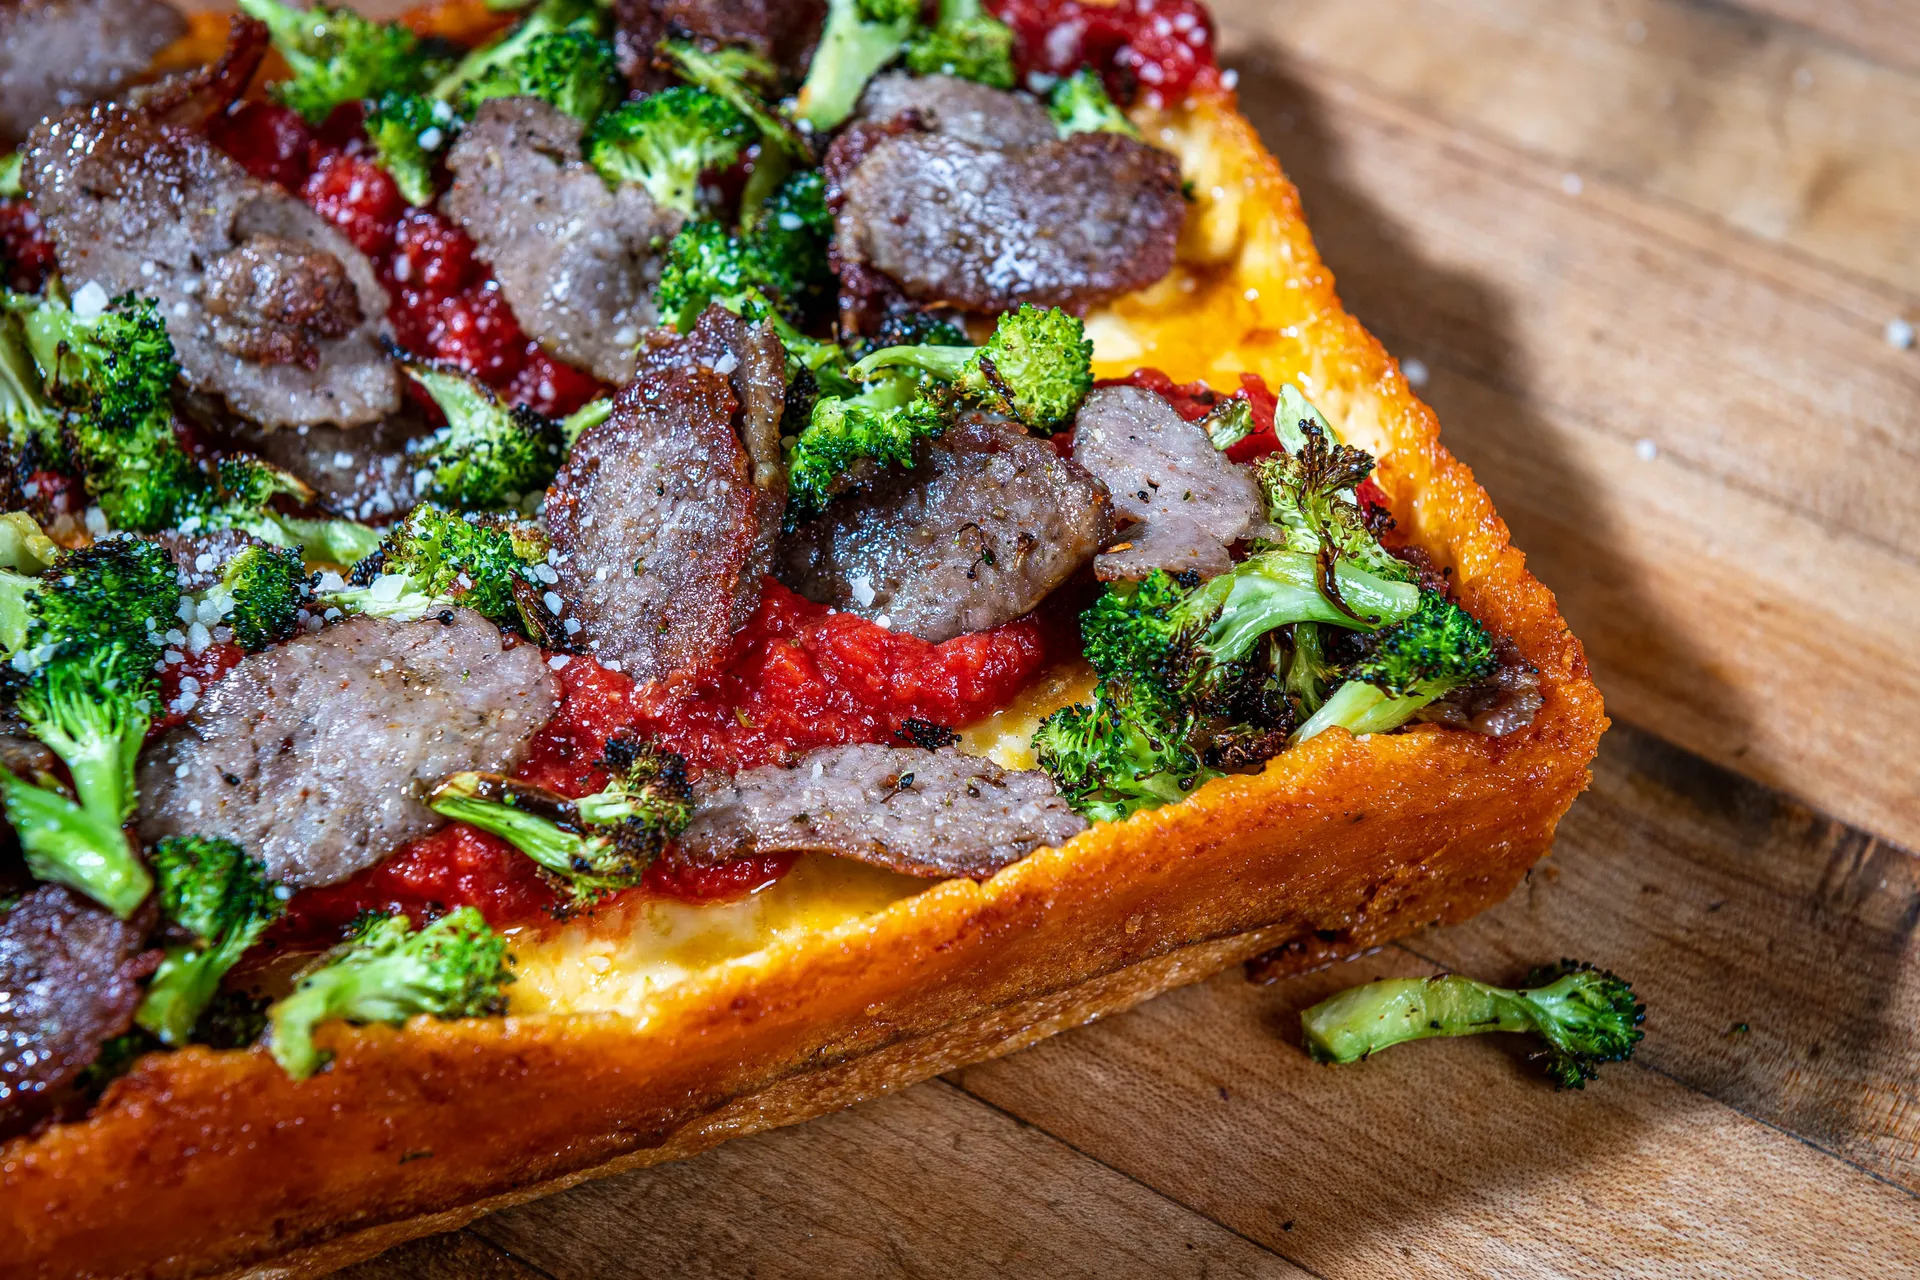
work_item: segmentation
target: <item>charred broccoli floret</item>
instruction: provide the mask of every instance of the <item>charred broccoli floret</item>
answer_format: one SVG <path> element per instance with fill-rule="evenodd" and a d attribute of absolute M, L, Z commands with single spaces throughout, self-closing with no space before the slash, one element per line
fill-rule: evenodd
<path fill-rule="evenodd" d="M 732 235 L 716 220 L 690 222 L 669 243 L 655 295 L 656 309 L 665 321 L 684 333 L 709 305 L 716 303 L 741 314 L 777 306 L 787 320 L 799 320 L 832 292 L 833 278 L 826 254 L 832 234 L 832 217 L 824 205 L 823 182 L 817 170 L 793 175 L 767 203 L 758 222 L 742 235 Z"/>
<path fill-rule="evenodd" d="M 1054 86 L 1049 98 L 1049 110 L 1058 133 L 1063 137 L 1085 132 L 1111 132 L 1134 138 L 1141 136 L 1137 128 L 1111 99 L 1099 74 L 1091 68 L 1084 67 Z"/>
<path fill-rule="evenodd" d="M 1568 960 L 1530 973 L 1526 989 L 1506 989 L 1450 974 L 1427 978 L 1386 979 L 1348 989 L 1301 1014 L 1306 1047 L 1317 1062 L 1349 1064 L 1404 1041 L 1500 1031 L 1535 1035 L 1544 1043 L 1540 1056 L 1557 1087 L 1582 1089 L 1604 1063 L 1628 1060 L 1641 1038 L 1645 1009 L 1624 979 L 1589 965 Z"/>
<path fill-rule="evenodd" d="M 1416 576 L 1413 568 L 1384 549 L 1369 525 L 1355 494 L 1356 486 L 1373 472 L 1374 459 L 1364 451 L 1338 443 L 1315 421 L 1305 418 L 1296 423 L 1300 443 L 1286 451 L 1267 456 L 1258 467 L 1271 521 L 1285 530 L 1284 545 L 1295 551 L 1359 565 L 1375 576 L 1409 582 Z"/>
<path fill-rule="evenodd" d="M 855 379 L 867 378 L 886 368 L 918 369 L 948 384 L 950 394 L 963 404 L 1010 416 L 1034 431 L 1051 432 L 1070 420 L 1092 385 L 1092 347 L 1079 320 L 1063 310 L 1023 304 L 1018 311 L 1002 315 L 985 347 L 923 345 L 888 348 L 867 356 L 849 371 Z"/>
<path fill-rule="evenodd" d="M 618 737 L 608 740 L 601 766 L 609 772 L 608 784 L 598 793 L 574 800 L 548 790 L 492 774 L 459 773 L 443 781 L 429 799 L 430 807 L 445 817 L 469 823 L 502 838 L 568 884 L 578 902 L 638 884 L 646 869 L 692 818 L 693 800 L 683 758 L 634 738 Z"/>
<path fill-rule="evenodd" d="M 316 1028 L 327 1021 L 399 1024 L 419 1014 L 448 1019 L 487 1016 L 505 1011 L 504 988 L 513 981 L 506 942 L 473 907 L 459 908 L 417 932 L 401 914 L 373 921 L 299 980 L 292 993 L 268 1009 L 269 1043 L 273 1057 L 292 1078 L 303 1079 L 317 1071 L 330 1057 L 313 1042 Z"/>
<path fill-rule="evenodd" d="M 401 367 L 423 388 L 448 420 L 413 453 L 414 460 L 432 473 L 428 497 L 460 509 L 477 510 L 510 506 L 545 489 L 563 458 L 563 438 L 558 424 L 526 406 L 507 406 L 488 386 L 453 365 L 410 360 Z"/>
<path fill-rule="evenodd" d="M 711 92 L 689 86 L 676 86 L 607 112 L 590 129 L 584 145 L 587 159 L 612 187 L 629 181 L 643 186 L 657 205 L 692 216 L 699 207 L 701 175 L 709 170 L 728 167 L 738 160 L 750 140 L 748 121 L 735 107 Z"/>
<path fill-rule="evenodd" d="M 392 178 L 406 200 L 415 207 L 431 204 L 436 194 L 435 168 L 440 158 L 462 125 L 449 104 L 426 93 L 386 93 L 373 104 L 365 119 L 365 132 L 374 149 L 377 162 Z"/>
<path fill-rule="evenodd" d="M 1423 590 L 1417 612 L 1378 636 L 1371 651 L 1345 671 L 1346 679 L 1296 732 L 1295 741 L 1305 741 L 1337 725 L 1356 735 L 1396 730 L 1432 701 L 1494 675 L 1499 666 L 1490 637 L 1474 618 L 1436 593 Z"/>
<path fill-rule="evenodd" d="M 437 616 L 457 605 L 471 609 L 500 624 L 517 626 L 527 637 L 552 647 L 563 647 L 565 632 L 544 601 L 550 589 L 538 575 L 553 575 L 545 563 L 549 544 L 537 526 L 494 518 L 464 516 L 422 504 L 392 529 L 377 551 L 355 566 L 349 584 L 328 586 L 325 578 L 315 592 L 316 607 L 407 622 Z"/>
<path fill-rule="evenodd" d="M 907 46 L 906 65 L 916 75 L 945 74 L 975 81 L 1003 90 L 1012 89 L 1017 81 L 1013 61 L 1014 33 L 1010 27 L 986 12 L 980 0 L 941 0 L 936 25 L 917 34 Z"/>
<path fill-rule="evenodd" d="M 948 421 L 938 407 L 917 395 L 910 380 L 884 380 L 867 391 L 851 397 L 820 397 L 813 405 L 807 426 L 801 431 L 788 455 L 789 522 L 798 523 L 819 514 L 841 489 L 857 463 L 868 458 L 880 466 L 912 466 L 915 445 L 943 433 Z"/>
<path fill-rule="evenodd" d="M 1205 766 L 1189 741 L 1191 729 L 1188 716 L 1150 680 L 1137 681 L 1104 679 L 1090 703 L 1061 708 L 1041 723 L 1032 744 L 1040 765 L 1076 810 L 1093 821 L 1117 821 L 1143 809 L 1179 801 L 1218 772 Z"/>
<path fill-rule="evenodd" d="M 920 0 L 828 0 L 828 11 L 820 41 L 797 99 L 796 116 L 820 133 L 834 129 L 851 116 L 869 79 L 900 54 L 904 43 L 917 27 L 921 9 Z"/>
<path fill-rule="evenodd" d="M 169 922 L 193 936 L 193 941 L 169 946 L 136 1013 L 136 1022 L 170 1048 L 187 1043 L 227 972 L 285 910 L 284 890 L 268 880 L 264 865 L 227 839 L 203 836 L 163 838 L 149 853 L 149 862 L 157 882 L 161 907 Z"/>
<path fill-rule="evenodd" d="M 301 609 L 311 598 L 309 579 L 301 553 L 293 548 L 247 546 L 223 566 L 220 581 L 206 591 L 208 597 L 217 599 L 225 623 L 232 629 L 235 643 L 249 652 L 257 652 L 291 637 L 299 627 Z"/>
<path fill-rule="evenodd" d="M 293 75 L 273 86 L 274 96 L 315 125 L 323 121 L 337 105 L 391 93 L 424 90 L 447 64 L 403 24 L 373 22 L 348 9 L 319 5 L 301 10 L 275 0 L 237 0 L 240 10 L 267 25 L 275 48 L 283 55 Z"/>
<path fill-rule="evenodd" d="M 588 124 L 613 107 L 624 96 L 625 86 L 612 45 L 589 30 L 566 30 L 537 35 L 525 42 L 513 56 L 492 63 L 463 84 L 458 97 L 462 111 L 468 114 L 490 98 L 531 95 Z"/>

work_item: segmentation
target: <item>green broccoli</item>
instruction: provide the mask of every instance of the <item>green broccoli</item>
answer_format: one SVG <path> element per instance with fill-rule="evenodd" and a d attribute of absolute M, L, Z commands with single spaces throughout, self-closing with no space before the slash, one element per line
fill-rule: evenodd
<path fill-rule="evenodd" d="M 47 536 L 32 516 L 24 512 L 16 511 L 0 514 L 0 568 L 29 576 L 38 576 L 54 565 L 62 553 L 61 549 Z"/>
<path fill-rule="evenodd" d="M 216 528 L 242 531 L 272 546 L 298 550 L 307 559 L 349 565 L 372 553 L 380 543 L 380 534 L 369 526 L 350 520 L 327 516 L 306 517 L 287 514 L 274 507 L 274 499 L 284 496 L 300 506 L 311 506 L 317 498 L 312 490 L 296 477 L 253 456 L 241 454 L 222 459 L 216 467 L 211 485 L 203 472 L 193 472 L 192 481 L 198 487 L 180 498 L 176 508 L 182 512 L 176 527 L 187 534 Z"/>
<path fill-rule="evenodd" d="M 986 12 L 980 0 L 941 0 L 935 26 L 917 34 L 908 45 L 905 65 L 916 75 L 945 74 L 975 81 L 1003 90 L 1013 89 L 1017 80 L 1013 61 L 1014 33 L 1010 27 Z"/>
<path fill-rule="evenodd" d="M 244 548 L 223 566 L 221 580 L 204 594 L 218 601 L 225 623 L 232 629 L 235 643 L 249 652 L 257 652 L 291 637 L 299 628 L 301 608 L 311 599 L 311 587 L 302 556 L 298 549 L 256 546 Z"/>
<path fill-rule="evenodd" d="M 348 9 L 318 5 L 302 11 L 276 0 L 236 0 L 241 11 L 267 25 L 275 47 L 285 59 L 293 76 L 272 86 L 275 97 L 313 124 L 319 124 L 340 104 L 390 93 L 424 90 L 447 65 L 418 36 L 402 24 L 373 22 Z"/>
<path fill-rule="evenodd" d="M 1346 679 L 1295 733 L 1294 742 L 1303 742 L 1337 725 L 1356 735 L 1388 732 L 1403 725 L 1425 706 L 1449 693 L 1491 677 L 1499 668 L 1490 637 L 1474 618 L 1436 593 L 1422 590 L 1419 609 L 1408 619 L 1378 635 L 1371 651 L 1345 671 Z"/>
<path fill-rule="evenodd" d="M 152 849 L 148 859 L 157 882 L 161 906 L 168 920 L 194 936 L 194 942 L 169 946 L 136 1013 L 136 1022 L 170 1048 L 187 1043 L 227 972 L 284 911 L 287 892 L 267 879 L 264 865 L 230 841 L 213 836 L 166 837 Z"/>
<path fill-rule="evenodd" d="M 402 364 L 403 371 L 423 388 L 445 415 L 448 424 L 429 437 L 412 456 L 431 476 L 428 497 L 463 510 L 508 507 L 545 490 L 563 458 L 559 425 L 526 406 L 506 406 L 490 388 L 454 365 L 410 359 Z"/>
<path fill-rule="evenodd" d="M 567 632 L 546 600 L 557 577 L 547 565 L 548 541 L 536 526 L 487 517 L 468 517 L 422 504 L 392 529 L 377 551 L 355 565 L 347 584 L 315 587 L 315 607 L 408 622 L 438 615 L 457 605 L 471 609 L 500 624 L 517 626 L 525 635 L 549 648 L 564 648 Z"/>
<path fill-rule="evenodd" d="M 588 30 L 568 30 L 538 35 L 529 40 L 510 58 L 496 61 L 462 84 L 458 97 L 460 112 L 469 115 L 483 102 L 495 98 L 523 95 L 535 96 L 587 124 L 618 103 L 626 92 L 612 44 Z"/>
<path fill-rule="evenodd" d="M 1099 74 L 1091 68 L 1084 67 L 1054 86 L 1049 98 L 1049 110 L 1058 133 L 1063 137 L 1086 132 L 1111 132 L 1138 139 L 1139 130 L 1110 98 Z"/>
<path fill-rule="evenodd" d="M 468 51 L 452 68 L 431 82 L 430 95 L 459 109 L 468 102 L 469 88 L 494 82 L 497 77 L 517 75 L 501 70 L 525 57 L 535 43 L 549 36 L 560 34 L 583 34 L 598 38 L 609 35 L 608 7 L 597 4 L 595 0 L 541 0 L 518 24 L 493 43 Z"/>
<path fill-rule="evenodd" d="M 826 254 L 832 231 L 832 219 L 824 204 L 822 176 L 812 170 L 793 175 L 767 203 L 760 222 L 741 236 L 730 235 L 720 223 L 708 219 L 689 223 L 669 243 L 654 301 L 661 318 L 681 332 L 689 330 L 708 306 L 716 302 L 740 314 L 778 309 L 788 321 L 800 319 L 832 294 L 833 278 Z M 845 360 L 836 348 L 833 361 Z M 795 358 L 806 364 L 804 350 Z"/>
<path fill-rule="evenodd" d="M 828 0 L 828 12 L 819 43 L 797 99 L 796 116 L 816 131 L 825 132 L 838 127 L 852 115 L 869 80 L 902 52 L 903 45 L 916 29 L 921 9 L 920 0 Z"/>
<path fill-rule="evenodd" d="M 819 304 L 831 300 L 836 283 L 828 255 L 834 235 L 834 218 L 826 203 L 824 174 L 815 168 L 791 174 L 758 209 L 748 233 L 774 291 L 796 316 L 808 314 Z"/>
<path fill-rule="evenodd" d="M 688 83 L 723 99 L 752 124 L 763 149 L 758 165 L 777 157 L 786 164 L 810 164 L 812 157 L 810 146 L 789 121 L 766 104 L 779 78 L 778 70 L 763 57 L 737 46 L 705 47 L 694 41 L 676 38 L 663 41 L 658 49 Z M 751 182 L 748 187 L 763 199 L 771 184 L 759 187 Z M 746 204 L 749 209 L 757 207 L 757 201 Z"/>
<path fill-rule="evenodd" d="M 792 525 L 819 514 L 842 488 L 857 463 L 866 458 L 880 465 L 912 466 L 915 444 L 942 434 L 948 421 L 936 405 L 915 395 L 910 380 L 884 380 L 866 392 L 850 397 L 820 397 L 813 405 L 807 426 L 800 432 L 788 455 L 789 501 L 787 519 Z"/>
<path fill-rule="evenodd" d="M 73 781 L 71 794 L 52 777 L 28 779 L 0 771 L 0 793 L 32 874 L 74 887 L 125 918 L 145 899 L 152 882 L 121 829 L 135 807 L 134 767 L 158 698 L 154 670 L 162 649 L 161 631 L 177 607 L 179 592 L 174 562 L 158 544 L 116 537 L 67 554 L 40 578 L 0 570 L 0 643 L 19 682 L 14 710 L 31 733 L 63 760 Z"/>
<path fill-rule="evenodd" d="M 729 234 L 723 225 L 710 219 L 689 222 L 668 244 L 653 301 L 662 321 L 683 333 L 689 331 L 711 303 L 733 301 L 768 277 L 767 265 L 749 241 Z"/>
<path fill-rule="evenodd" d="M 1413 567 L 1382 548 L 1356 498 L 1356 486 L 1374 470 L 1374 459 L 1364 451 L 1335 442 L 1326 431 L 1309 419 L 1296 424 L 1301 437 L 1299 447 L 1265 457 L 1259 464 L 1259 478 L 1266 497 L 1269 519 L 1285 531 L 1284 546 L 1301 553 L 1341 558 L 1377 576 L 1407 582 L 1416 577 Z"/>
<path fill-rule="evenodd" d="M 9 310 L 0 310 L 0 427 L 4 427 L 7 444 L 16 461 L 58 461 L 63 457 L 61 409 L 46 394 L 44 381 L 29 349 L 20 317 Z"/>
<path fill-rule="evenodd" d="M 309 1078 L 330 1056 L 313 1042 L 314 1029 L 326 1021 L 399 1024 L 421 1014 L 448 1020 L 504 1013 L 504 988 L 513 981 L 506 942 L 473 907 L 461 907 L 416 932 L 403 914 L 372 921 L 299 980 L 291 993 L 268 1009 L 269 1043 L 274 1058 L 293 1079 Z"/>
<path fill-rule="evenodd" d="M 378 164 L 389 174 L 409 204 L 422 207 L 431 204 L 436 196 L 435 165 L 463 124 L 446 102 L 424 93 L 387 93 L 374 102 L 365 119 L 365 134 L 373 146 Z"/>
<path fill-rule="evenodd" d="M 849 371 L 851 378 L 864 379 L 885 368 L 919 369 L 950 384 L 950 393 L 967 406 L 986 409 L 1016 419 L 1033 431 L 1050 432 L 1069 422 L 1092 385 L 1092 346 L 1080 321 L 1065 311 L 1024 304 L 1016 311 L 1002 315 L 985 347 L 920 345 L 888 348 L 865 357 Z"/>
<path fill-rule="evenodd" d="M 590 129 L 584 145 L 587 159 L 612 187 L 631 181 L 644 187 L 657 205 L 692 216 L 699 207 L 701 175 L 709 170 L 727 167 L 738 161 L 748 142 L 748 123 L 736 108 L 706 90 L 678 85 L 606 113 Z"/>
<path fill-rule="evenodd" d="M 1285 691 L 1296 721 L 1304 721 L 1324 704 L 1328 691 L 1341 679 L 1338 665 L 1328 659 L 1322 625 L 1302 621 L 1291 628 L 1291 646 L 1284 678 Z"/>
<path fill-rule="evenodd" d="M 1192 729 L 1189 717 L 1150 680 L 1103 679 L 1090 704 L 1071 705 L 1054 712 L 1039 726 L 1032 743 L 1039 763 L 1074 808 L 1092 821 L 1118 821 L 1138 811 L 1178 801 L 1219 773 L 1205 766 L 1189 741 Z"/>
<path fill-rule="evenodd" d="M 25 192 L 23 179 L 25 152 L 21 150 L 13 150 L 0 159 L 0 198 L 15 199 L 24 197 Z"/>
<path fill-rule="evenodd" d="M 443 781 L 429 797 L 429 806 L 444 817 L 469 823 L 504 839 L 569 885 L 577 901 L 585 902 L 638 883 L 650 864 L 692 819 L 693 799 L 683 758 L 631 737 L 608 739 L 600 766 L 609 772 L 608 784 L 598 793 L 574 800 L 545 789 L 491 774 L 459 773 Z"/>
<path fill-rule="evenodd" d="M 1306 1047 L 1316 1062 L 1350 1064 L 1401 1042 L 1441 1036 L 1462 1036 L 1498 1031 L 1533 1034 L 1545 1042 L 1541 1056 L 1557 1088 L 1580 1088 L 1596 1077 L 1600 1064 L 1629 1060 L 1641 1038 L 1645 1010 L 1626 981 L 1606 971 L 1569 960 L 1530 973 L 1525 990 L 1504 989 L 1452 974 L 1426 978 L 1386 979 L 1351 988 L 1308 1009 L 1300 1016 Z"/>

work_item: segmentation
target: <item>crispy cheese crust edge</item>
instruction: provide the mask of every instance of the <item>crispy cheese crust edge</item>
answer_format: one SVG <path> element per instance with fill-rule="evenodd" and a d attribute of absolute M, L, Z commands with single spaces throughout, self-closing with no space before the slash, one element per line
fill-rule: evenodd
<path fill-rule="evenodd" d="M 1165 116 L 1140 114 L 1149 136 L 1179 149 L 1198 196 L 1175 275 L 1091 322 L 1117 374 L 1146 363 L 1229 390 L 1239 369 L 1302 382 L 1345 435 L 1381 455 L 1378 477 L 1401 527 L 1454 573 L 1460 601 L 1540 669 L 1545 703 L 1532 728 L 1504 740 L 1429 727 L 1360 740 L 1335 730 L 1277 758 L 1259 775 L 1218 780 L 1182 803 L 1088 831 L 1061 849 L 1040 851 L 985 883 L 949 881 L 860 921 L 721 965 L 663 993 L 642 1016 L 547 1016 L 323 1031 L 336 1064 L 307 1082 L 290 1081 L 263 1051 L 152 1055 L 111 1087 L 93 1116 L 0 1147 L 0 1276 L 311 1276 L 589 1176 L 685 1156 L 733 1136 L 798 1121 L 1026 1044 L 1288 942 L 1304 966 L 1476 913 L 1502 899 L 1549 848 L 1557 821 L 1584 786 L 1606 719 L 1582 652 L 1472 474 L 1439 444 L 1437 423 L 1377 341 L 1341 307 L 1302 221 L 1297 194 L 1224 93 Z"/>

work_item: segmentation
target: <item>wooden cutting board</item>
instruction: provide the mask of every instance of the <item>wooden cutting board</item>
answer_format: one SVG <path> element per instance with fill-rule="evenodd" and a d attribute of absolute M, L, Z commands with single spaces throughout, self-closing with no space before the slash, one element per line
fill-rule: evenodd
<path fill-rule="evenodd" d="M 1010 1057 L 808 1125 L 743 1140 L 691 1161 L 591 1184 L 401 1249 L 350 1273 L 360 1280 L 404 1276 L 1862 1276 L 1920 1275 L 1920 942 L 1920 538 L 1920 351 L 1896 347 L 1899 319 L 1920 324 L 1920 4 L 1896 0 L 1218 0 L 1225 61 L 1239 69 L 1244 106 L 1295 181 L 1344 298 L 1408 366 L 1585 641 L 1617 723 L 1551 860 L 1501 909 L 1333 971 L 1263 988 L 1232 973 Z M 1596 960 L 1631 976 L 1651 1006 L 1642 1053 L 1582 1093 L 1554 1093 L 1502 1039 L 1413 1045 L 1347 1070 L 1313 1067 L 1298 1049 L 1297 1011 L 1355 980 L 1453 967 L 1501 980 L 1564 954 Z"/>

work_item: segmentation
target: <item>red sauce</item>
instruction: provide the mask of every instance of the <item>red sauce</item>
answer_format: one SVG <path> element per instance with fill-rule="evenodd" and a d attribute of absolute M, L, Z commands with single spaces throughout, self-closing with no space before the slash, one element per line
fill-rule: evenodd
<path fill-rule="evenodd" d="M 30 202 L 22 198 L 0 198 L 0 278 L 9 288 L 24 292 L 37 292 L 48 274 L 56 268 L 55 247 L 42 221 Z"/>
<path fill-rule="evenodd" d="M 185 686 L 183 682 L 188 679 L 195 681 L 196 694 L 206 689 L 236 666 L 245 656 L 245 651 L 233 643 L 212 643 L 197 655 L 182 649 L 172 651 L 182 653 L 182 662 L 163 664 L 160 674 L 161 709 L 150 730 L 150 735 L 157 735 L 184 722 L 185 713 L 170 710 Z"/>
<path fill-rule="evenodd" d="M 988 0 L 988 8 L 1016 32 L 1016 62 L 1023 79 L 1035 73 L 1059 78 L 1087 65 L 1100 71 L 1111 94 L 1122 103 L 1143 98 L 1151 105 L 1179 103 L 1193 89 L 1218 84 L 1211 15 L 1199 0 L 1125 0 L 1109 5 L 1076 0 Z"/>

